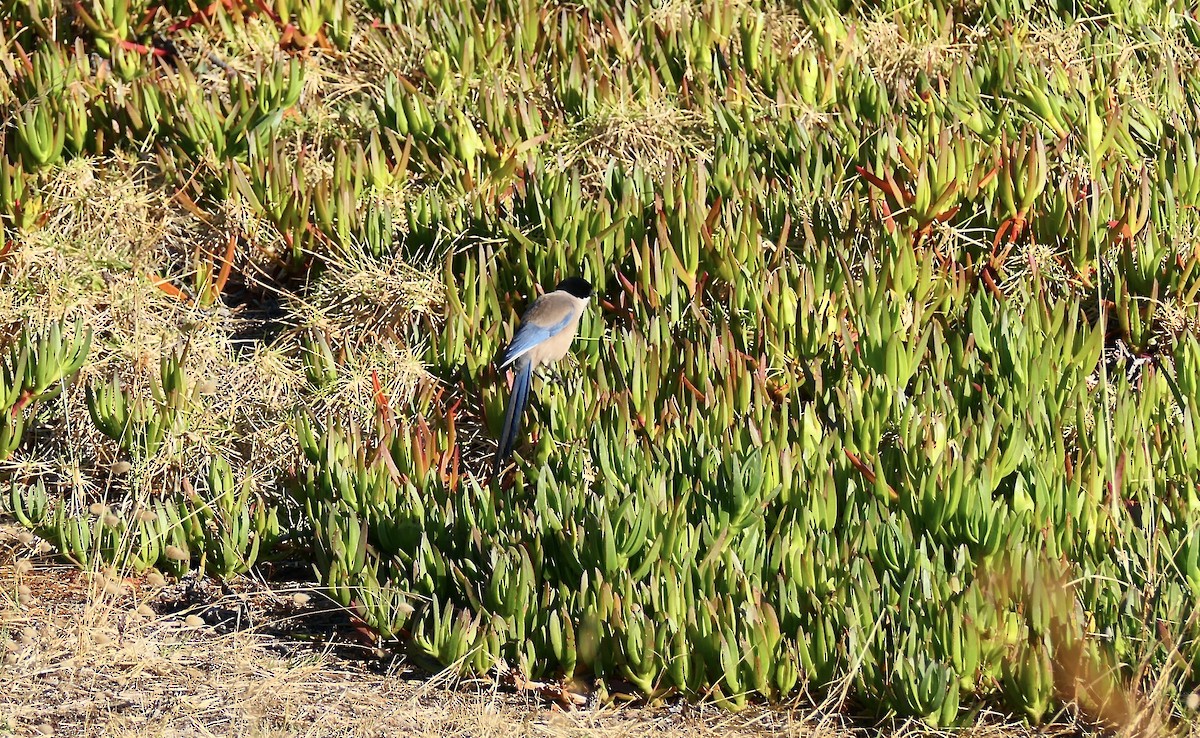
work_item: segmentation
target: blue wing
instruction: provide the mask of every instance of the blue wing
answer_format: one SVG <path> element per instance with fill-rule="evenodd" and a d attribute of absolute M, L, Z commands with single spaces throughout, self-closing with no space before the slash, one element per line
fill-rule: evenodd
<path fill-rule="evenodd" d="M 547 326 L 538 324 L 531 320 L 522 323 L 512 341 L 506 349 L 500 367 L 504 368 L 536 346 L 557 334 L 568 326 L 574 316 L 569 310 L 557 324 Z"/>

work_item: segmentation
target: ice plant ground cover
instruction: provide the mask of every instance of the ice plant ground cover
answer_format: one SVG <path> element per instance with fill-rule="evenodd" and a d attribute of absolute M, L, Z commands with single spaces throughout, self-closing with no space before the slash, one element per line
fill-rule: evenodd
<path fill-rule="evenodd" d="M 1088 725 L 1156 735 L 1188 728 L 1200 683 L 1200 70 L 1200 17 L 1189 4 L 1161 1 L 680 2 L 545 4 L 305 0 L 189 2 L 0 0 L 0 322 L 8 338 L 0 362 L 1 509 L 65 560 L 105 576 L 260 576 L 268 564 L 299 564 L 386 649 L 466 677 L 539 686 L 569 702 L 576 688 L 606 699 L 703 700 L 733 711 L 764 705 L 825 705 L 947 729 L 1001 713 L 1035 725 L 1067 710 Z M 494 479 L 488 465 L 507 390 L 492 361 L 537 290 L 578 274 L 598 286 L 568 364 L 537 383 L 516 465 Z"/>

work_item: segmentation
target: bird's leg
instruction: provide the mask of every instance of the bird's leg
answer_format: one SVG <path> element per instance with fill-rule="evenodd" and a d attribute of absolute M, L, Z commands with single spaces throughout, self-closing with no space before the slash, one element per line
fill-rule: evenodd
<path fill-rule="evenodd" d="M 547 378 L 558 384 L 563 384 L 564 380 L 567 376 L 567 369 L 574 369 L 579 367 L 578 359 L 572 355 L 568 355 L 558 362 L 545 366 L 545 370 Z"/>

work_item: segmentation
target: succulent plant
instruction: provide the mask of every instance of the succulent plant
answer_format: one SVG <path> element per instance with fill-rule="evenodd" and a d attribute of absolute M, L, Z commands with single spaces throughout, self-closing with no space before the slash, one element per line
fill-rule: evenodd
<path fill-rule="evenodd" d="M 162 356 L 158 379 L 150 383 L 151 397 L 147 398 L 124 387 L 117 376 L 109 383 L 90 385 L 86 388 L 87 406 L 93 422 L 100 431 L 113 440 L 128 454 L 138 460 L 146 460 L 156 455 L 164 441 L 172 434 L 178 433 L 186 423 L 186 417 L 196 396 L 197 388 L 194 384 L 189 389 L 185 366 L 186 348 Z"/>
<path fill-rule="evenodd" d="M 36 334 L 30 331 L 28 326 L 23 326 L 19 336 L 0 356 L 0 414 L 4 414 L 0 426 L 0 460 L 8 458 L 22 442 L 29 420 L 40 401 L 51 398 L 60 392 L 64 382 L 72 378 L 84 363 L 90 350 L 92 333 L 77 321 L 73 326 L 69 335 L 64 333 L 65 323 L 53 322 L 43 331 Z"/>
<path fill-rule="evenodd" d="M 1100 669 L 1122 685 L 1157 674 L 1174 700 L 1198 683 L 1200 628 L 1189 614 L 1200 587 L 1197 297 L 1200 293 L 1200 161 L 1195 150 L 1200 77 L 1178 54 L 1199 32 L 1178 7 L 1158 2 L 1109 3 L 1081 23 L 1074 4 L 1002 0 L 901 3 L 876 19 L 863 3 L 583 5 L 566 13 L 523 0 L 459 5 L 368 0 L 369 27 L 340 0 L 296 0 L 195 10 L 123 0 L 62 4 L 0 0 L 0 31 L 13 41 L 0 54 L 0 219 L 18 258 L 28 230 L 64 211 L 55 175 L 64 160 L 115 150 L 155 161 L 193 216 L 220 204 L 233 231 L 225 257 L 197 257 L 192 284 L 198 314 L 217 315 L 234 257 L 298 295 L 349 255 L 371 264 L 423 264 L 445 298 L 394 329 L 433 374 L 408 397 L 390 397 L 375 428 L 305 412 L 293 418 L 300 458 L 289 484 L 305 520 L 290 521 L 233 462 L 207 456 L 182 475 L 198 485 L 86 515 L 51 486 L 16 478 L 2 504 L 71 559 L 234 576 L 262 558 L 290 524 L 308 537 L 319 582 L 389 644 L 466 673 L 515 670 L 528 679 L 591 678 L 653 698 L 674 691 L 740 710 L 753 701 L 849 695 L 865 708 L 952 728 L 990 706 L 1044 721 L 1067 699 L 1054 680 L 1065 664 Z M 504 400 L 494 362 L 521 305 L 568 273 L 594 280 L 600 300 L 583 318 L 573 361 L 534 385 L 534 429 L 504 480 L 476 473 L 482 434 L 499 426 Z M 85 392 L 93 422 L 140 469 L 186 432 L 196 397 L 180 356 L 168 356 L 148 388 L 94 378 Z M 18 339 L 4 358 L 0 455 L 17 453 L 39 398 L 50 399 L 88 349 L 59 330 Z M 151 25 L 238 43 L 248 14 L 283 48 L 278 58 L 250 64 L 173 63 L 142 43 Z M 307 331 L 299 344 L 308 391 L 321 392 L 351 377 L 339 351 L 367 338 Z M 380 77 L 330 90 L 330 67 L 359 57 L 292 51 L 348 43 L 402 50 Z M 307 116 L 313 79 L 326 91 L 323 116 Z"/>

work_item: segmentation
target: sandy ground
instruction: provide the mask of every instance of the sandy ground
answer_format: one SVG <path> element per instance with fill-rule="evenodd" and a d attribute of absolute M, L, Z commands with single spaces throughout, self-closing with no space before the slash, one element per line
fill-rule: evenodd
<path fill-rule="evenodd" d="M 663 736 L 784 736 L 929 735 L 929 730 L 911 723 L 879 729 L 858 727 L 839 713 L 751 709 L 734 715 L 710 706 L 675 703 L 657 707 L 585 707 L 567 711 L 543 700 L 486 683 L 455 683 L 444 675 L 430 675 L 362 644 L 349 621 L 299 577 L 243 578 L 226 586 L 209 580 L 172 582 L 89 573 L 59 563 L 16 527 L 0 523 L 0 735 L 111 736 L 469 736 L 473 738 Z M 1015 737 L 1032 733 L 992 721 L 958 735 Z M 1065 724 L 1051 733 L 1078 734 Z"/>

